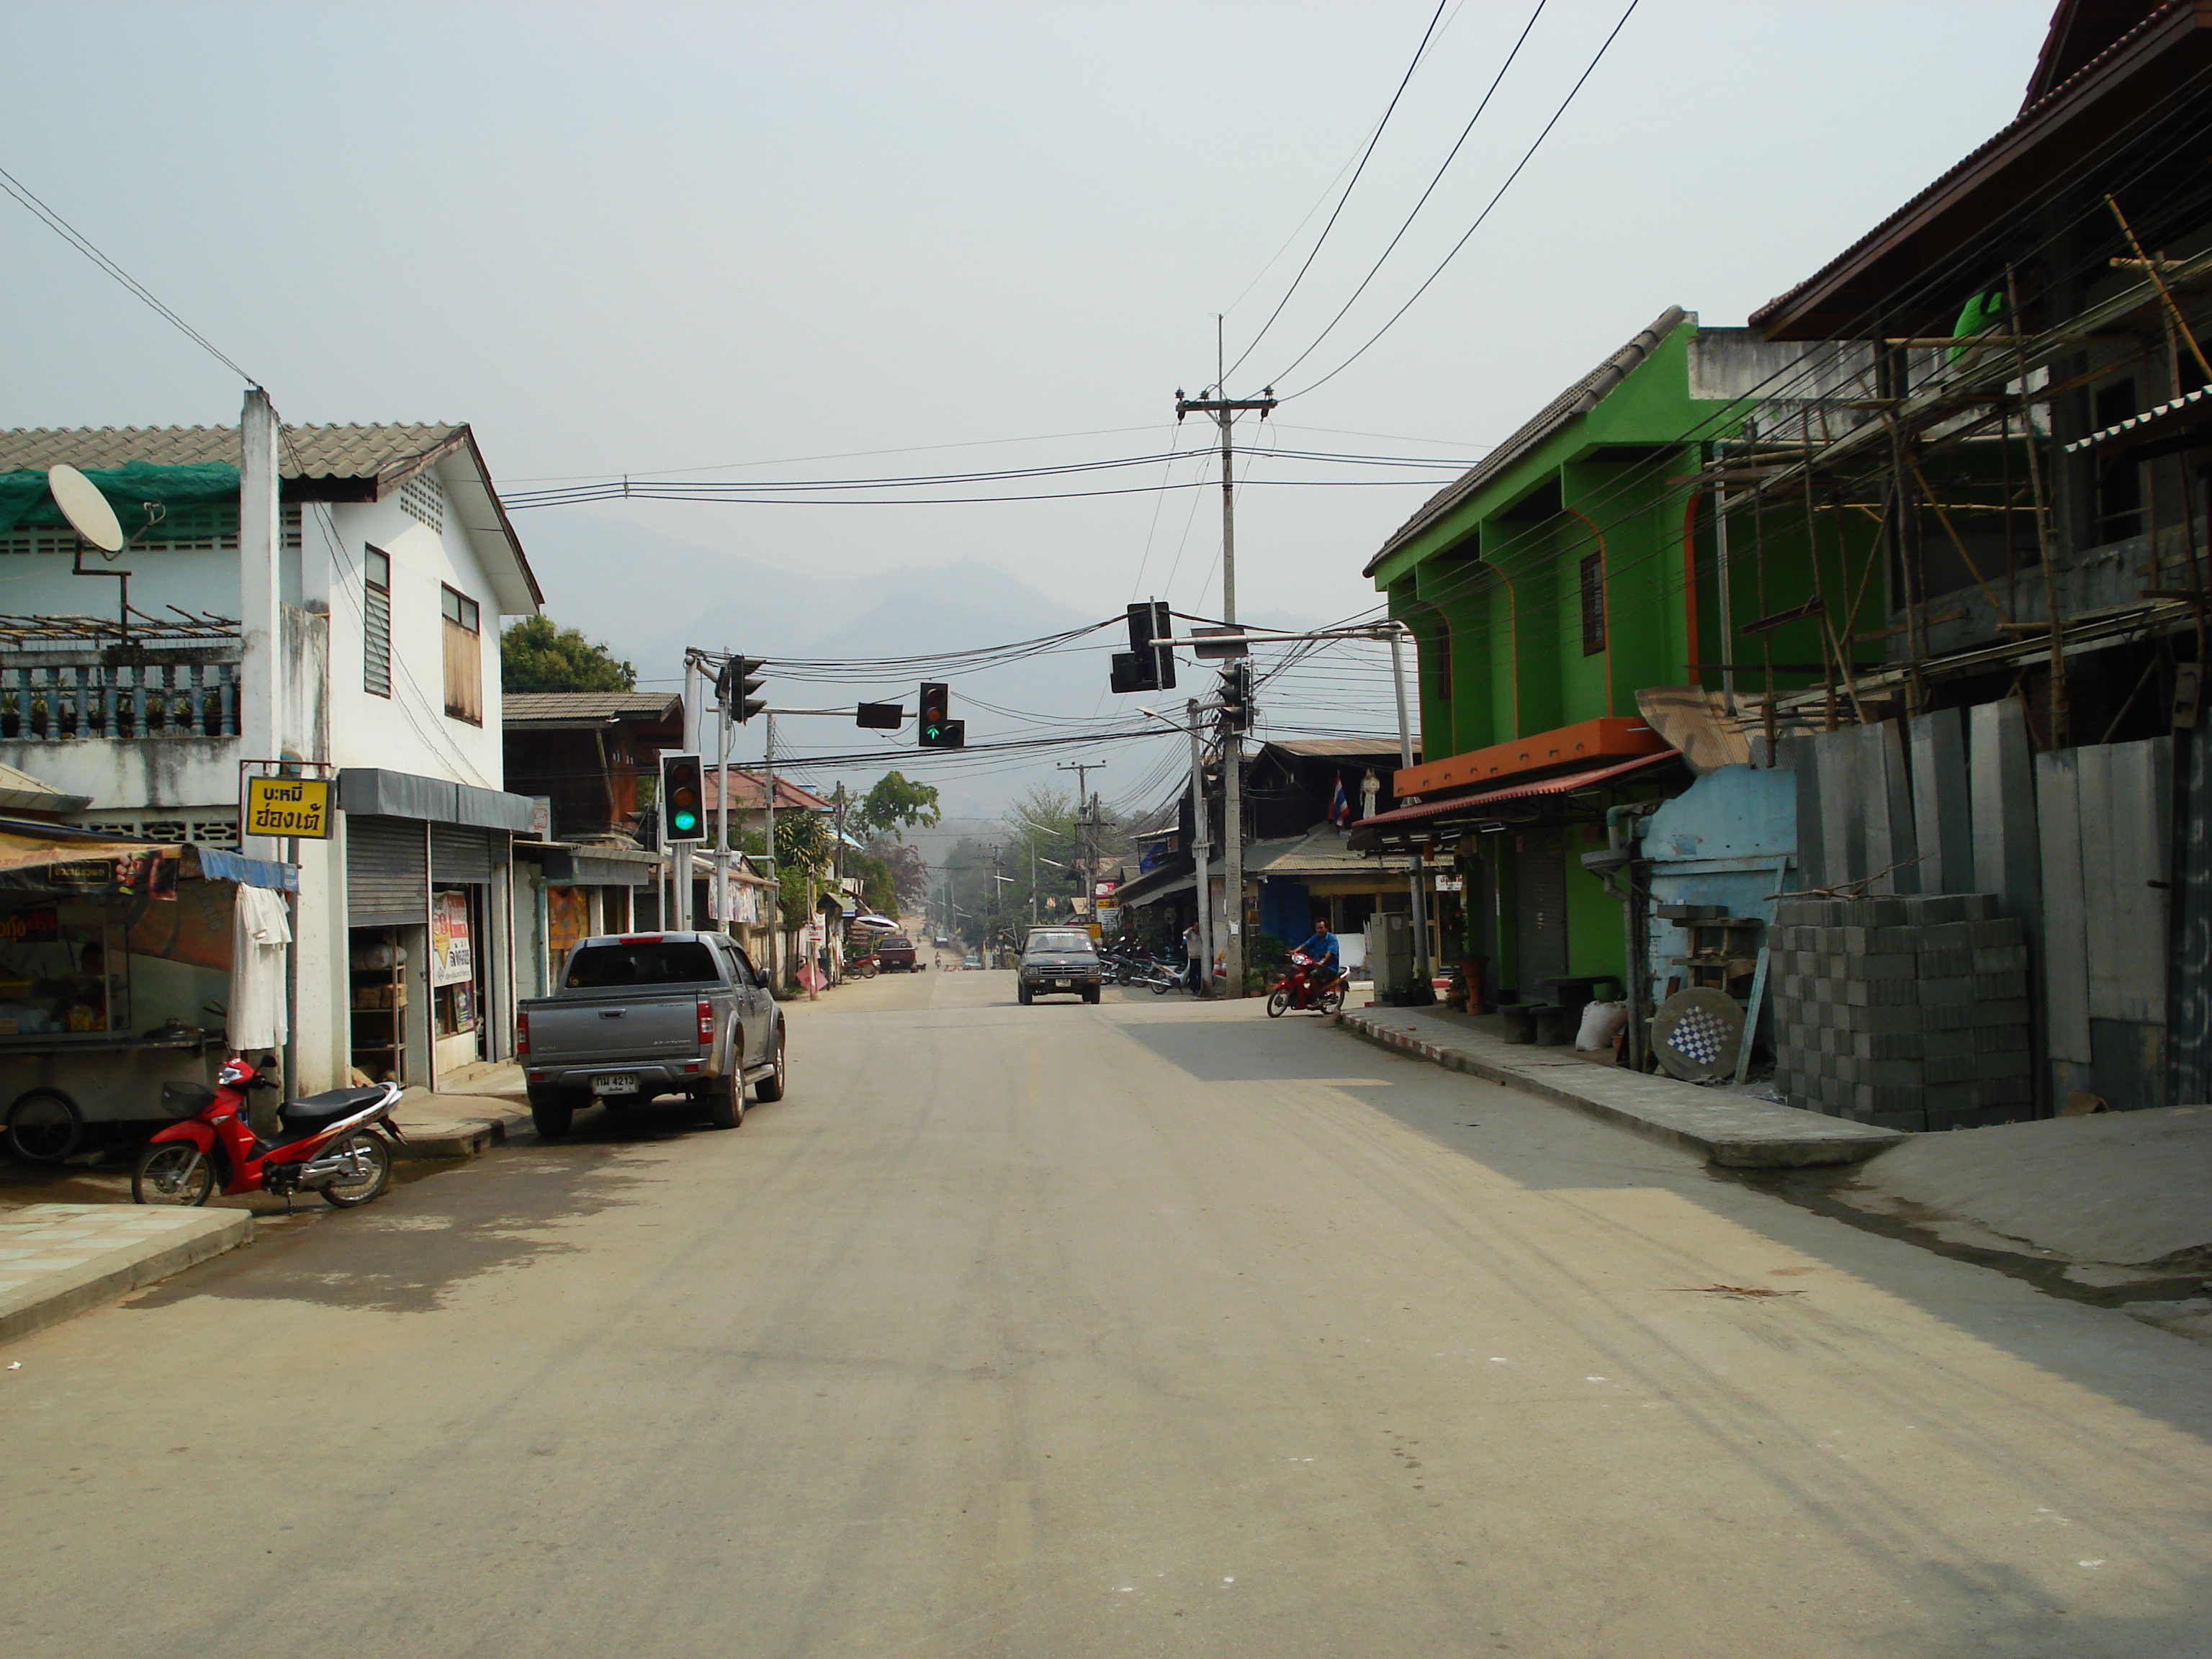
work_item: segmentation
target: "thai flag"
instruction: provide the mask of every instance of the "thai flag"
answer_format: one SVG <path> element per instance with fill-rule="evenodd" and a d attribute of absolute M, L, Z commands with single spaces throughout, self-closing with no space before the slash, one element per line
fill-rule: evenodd
<path fill-rule="evenodd" d="M 1340 773 L 1336 780 L 1328 813 L 1329 821 L 1339 829 L 1346 828 L 1352 820 L 1352 807 L 1345 786 L 1343 776 Z"/>

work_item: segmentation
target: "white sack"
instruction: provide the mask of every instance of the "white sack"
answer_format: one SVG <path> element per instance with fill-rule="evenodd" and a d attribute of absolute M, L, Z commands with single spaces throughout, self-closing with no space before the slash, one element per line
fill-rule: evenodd
<path fill-rule="evenodd" d="M 1593 1000 L 1585 1006 L 1575 1043 L 1576 1049 L 1583 1052 L 1600 1052 L 1610 1048 L 1614 1037 L 1628 1022 L 1626 1002 Z"/>

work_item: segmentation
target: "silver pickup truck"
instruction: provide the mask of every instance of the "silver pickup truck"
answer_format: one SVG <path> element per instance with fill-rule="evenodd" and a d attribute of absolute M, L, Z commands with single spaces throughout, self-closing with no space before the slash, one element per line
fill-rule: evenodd
<path fill-rule="evenodd" d="M 567 1133 L 576 1109 L 596 1103 L 618 1110 L 668 1095 L 682 1095 L 704 1108 L 715 1127 L 733 1129 L 742 1122 L 748 1083 L 760 1103 L 781 1099 L 787 1084 L 784 1017 L 763 978 L 733 940 L 720 933 L 665 933 L 586 938 L 572 949 L 556 992 L 519 1004 L 516 1040 L 535 1127 L 543 1138 Z"/>

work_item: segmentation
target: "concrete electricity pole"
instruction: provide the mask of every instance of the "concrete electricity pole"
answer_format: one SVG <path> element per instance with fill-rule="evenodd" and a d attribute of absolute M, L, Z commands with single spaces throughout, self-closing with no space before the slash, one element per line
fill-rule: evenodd
<path fill-rule="evenodd" d="M 1079 793 L 1075 805 L 1074 827 L 1075 851 L 1073 862 L 1084 885 L 1083 896 L 1087 898 L 1093 896 L 1092 883 L 1096 874 L 1095 837 L 1087 853 L 1084 834 L 1086 811 L 1090 815 L 1095 830 L 1097 812 L 1087 790 L 1087 774 L 1091 769 L 1106 769 L 1106 763 L 1057 763 L 1056 770 L 1075 770 L 1079 775 Z"/>
<path fill-rule="evenodd" d="M 1278 404 L 1270 386 L 1255 399 L 1231 399 L 1225 394 L 1221 318 L 1217 317 L 1217 380 L 1212 398 L 1188 399 L 1178 391 L 1176 403 L 1178 422 L 1193 411 L 1208 415 L 1216 420 L 1221 439 L 1223 532 L 1222 540 L 1223 623 L 1236 625 L 1234 499 L 1232 425 L 1237 414 L 1255 411 L 1264 418 Z M 1225 994 L 1234 998 L 1244 995 L 1243 873 L 1240 734 L 1224 726 L 1222 735 L 1224 788 L 1225 924 L 1223 947 Z M 1200 899 L 1202 911 L 1211 901 L 1202 881 Z"/>

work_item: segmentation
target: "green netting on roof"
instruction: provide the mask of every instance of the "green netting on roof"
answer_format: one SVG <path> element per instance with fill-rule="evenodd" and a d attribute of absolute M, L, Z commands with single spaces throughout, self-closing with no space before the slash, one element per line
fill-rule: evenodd
<path fill-rule="evenodd" d="M 156 526 L 149 539 L 158 541 L 195 538 L 236 530 L 240 472 L 235 465 L 216 463 L 172 466 L 133 461 L 118 467 L 86 470 L 85 476 L 98 487 L 113 507 L 126 537 L 136 539 L 151 526 Z M 22 528 L 61 527 L 67 524 L 51 493 L 44 470 L 0 471 L 0 535 Z"/>

